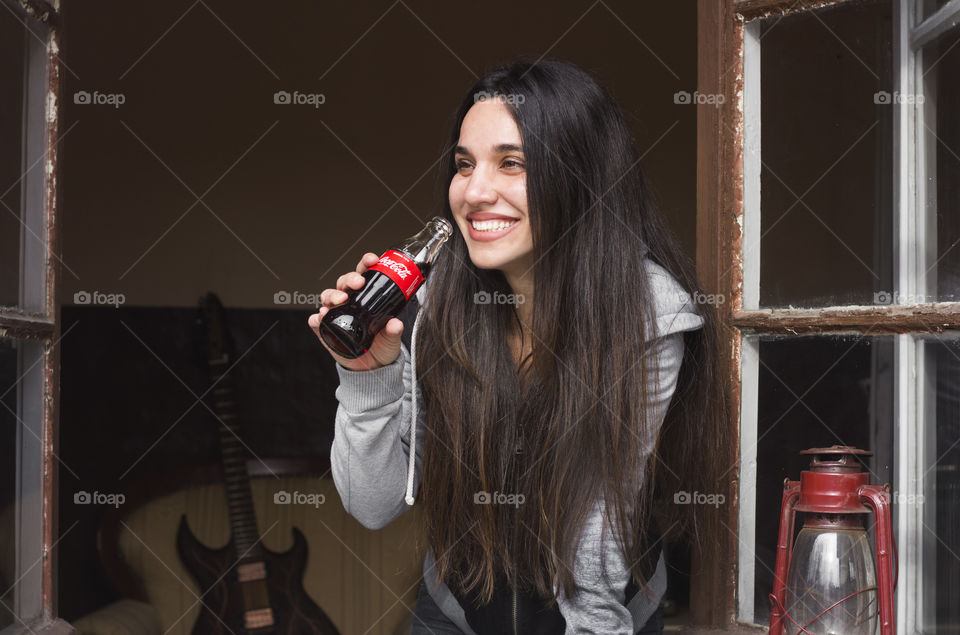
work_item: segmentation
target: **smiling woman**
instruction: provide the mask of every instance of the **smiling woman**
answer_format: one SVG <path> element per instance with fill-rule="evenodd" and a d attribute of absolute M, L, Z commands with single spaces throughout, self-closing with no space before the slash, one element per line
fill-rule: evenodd
<path fill-rule="evenodd" d="M 427 551 L 424 581 L 415 610 L 413 633 L 656 633 L 663 628 L 658 605 L 667 581 L 659 540 L 696 528 L 704 538 L 716 535 L 718 509 L 689 503 L 690 493 L 715 493 L 728 443 L 718 361 L 718 327 L 714 307 L 700 302 L 692 266 L 651 201 L 629 130 L 615 101 L 592 77 L 570 63 L 518 62 L 492 72 L 472 87 L 458 107 L 441 169 L 442 215 L 457 226 L 416 299 L 378 335 L 390 358 L 381 365 L 338 359 L 340 405 L 331 462 L 333 477 L 347 511 L 369 528 L 384 527 L 420 498 Z M 364 279 L 353 271 L 328 290 L 319 317 Z M 356 271 L 361 272 L 377 258 L 367 253 Z"/>
<path fill-rule="evenodd" d="M 533 244 L 527 207 L 526 174 L 520 131 L 508 107 L 506 98 L 496 97 L 479 101 L 469 110 L 464 119 L 454 157 L 456 169 L 449 186 L 449 205 L 463 236 L 468 237 L 467 245 L 471 262 L 480 269 L 501 270 L 516 298 L 532 297 Z M 526 303 L 515 303 L 519 314 Z M 521 323 L 526 324 L 528 315 L 522 314 Z"/>

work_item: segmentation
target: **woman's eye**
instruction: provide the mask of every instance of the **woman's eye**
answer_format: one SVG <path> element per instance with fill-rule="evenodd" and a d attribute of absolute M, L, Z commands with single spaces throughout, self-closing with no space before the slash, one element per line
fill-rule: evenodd
<path fill-rule="evenodd" d="M 503 166 L 508 168 L 515 169 L 523 169 L 524 166 L 522 162 L 512 159 L 508 159 L 503 162 Z"/>
<path fill-rule="evenodd" d="M 458 171 L 463 171 L 468 169 L 471 167 L 469 163 L 465 161 L 461 160 L 456 162 L 456 167 Z"/>

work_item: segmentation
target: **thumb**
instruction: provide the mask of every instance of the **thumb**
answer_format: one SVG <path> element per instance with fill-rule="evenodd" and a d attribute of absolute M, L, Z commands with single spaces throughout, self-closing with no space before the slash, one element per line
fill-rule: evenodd
<path fill-rule="evenodd" d="M 397 318 L 391 318 L 378 335 L 378 337 L 382 337 L 385 342 L 391 345 L 396 345 L 398 348 L 402 340 L 402 334 L 404 330 L 403 322 Z"/>
<path fill-rule="evenodd" d="M 403 322 L 397 318 L 391 318 L 384 327 L 377 335 L 371 346 L 370 353 L 377 362 L 383 365 L 387 365 L 393 362 L 400 356 L 402 336 L 404 328 Z"/>

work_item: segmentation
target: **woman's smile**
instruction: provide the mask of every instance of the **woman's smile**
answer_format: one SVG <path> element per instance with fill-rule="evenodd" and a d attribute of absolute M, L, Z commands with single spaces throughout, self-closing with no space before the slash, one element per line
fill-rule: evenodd
<path fill-rule="evenodd" d="M 469 233 L 472 240 L 484 242 L 494 241 L 499 239 L 506 235 L 516 227 L 521 222 L 521 219 L 498 214 L 493 214 L 489 212 L 469 213 L 466 218 L 469 223 Z"/>

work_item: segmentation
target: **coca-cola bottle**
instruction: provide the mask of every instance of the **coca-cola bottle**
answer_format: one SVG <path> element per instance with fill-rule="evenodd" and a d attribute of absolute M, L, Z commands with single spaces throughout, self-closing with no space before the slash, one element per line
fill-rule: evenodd
<path fill-rule="evenodd" d="M 420 232 L 402 242 L 395 249 L 387 250 L 374 265 L 362 274 L 366 281 L 361 289 L 348 291 L 347 301 L 330 309 L 319 323 L 320 336 L 330 349 L 344 358 L 353 359 L 361 356 L 368 350 L 376 335 L 390 319 L 397 316 L 429 274 L 441 246 L 453 232 L 450 223 L 441 217 L 433 217 Z"/>

